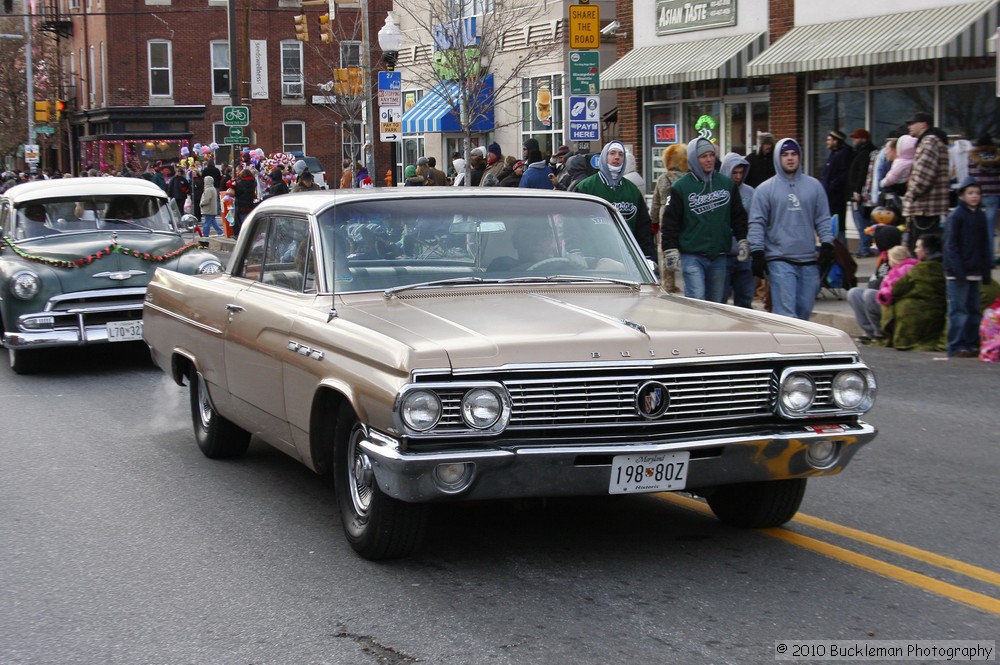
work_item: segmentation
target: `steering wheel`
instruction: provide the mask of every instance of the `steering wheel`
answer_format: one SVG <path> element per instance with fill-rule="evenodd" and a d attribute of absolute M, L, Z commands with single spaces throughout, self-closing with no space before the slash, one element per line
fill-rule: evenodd
<path fill-rule="evenodd" d="M 572 268 L 579 269 L 580 267 L 578 263 L 567 257 L 556 256 L 544 259 L 533 264 L 526 269 L 528 271 L 534 271 L 544 267 L 548 267 L 560 264 L 564 264 Z"/>

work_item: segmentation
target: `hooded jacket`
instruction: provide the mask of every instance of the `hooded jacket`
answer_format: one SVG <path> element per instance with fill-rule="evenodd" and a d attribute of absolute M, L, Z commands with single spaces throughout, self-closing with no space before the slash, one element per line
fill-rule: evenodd
<path fill-rule="evenodd" d="M 547 161 L 543 160 L 539 160 L 529 164 L 526 168 L 524 173 L 519 183 L 519 187 L 526 188 L 533 188 L 546 190 L 550 190 L 554 189 L 549 177 L 553 172 Z"/>
<path fill-rule="evenodd" d="M 687 151 L 688 173 L 672 184 L 670 193 L 662 214 L 662 237 L 664 250 L 677 249 L 683 254 L 697 254 L 713 259 L 730 251 L 733 238 L 737 240 L 745 239 L 747 234 L 747 213 L 731 179 L 720 173 L 706 172 L 701 168 L 697 156 L 698 145 L 707 141 L 700 138 L 688 144 Z"/>
<path fill-rule="evenodd" d="M 654 225 L 658 228 L 662 221 L 662 215 L 663 207 L 669 198 L 670 189 L 675 181 L 679 180 L 688 170 L 686 155 L 687 148 L 686 144 L 673 144 L 663 150 L 661 157 L 665 171 L 657 180 L 654 189 L 650 212 Z"/>
<path fill-rule="evenodd" d="M 898 137 L 896 145 L 896 157 L 891 163 L 889 171 L 880 183 L 880 189 L 886 189 L 892 186 L 905 184 L 911 172 L 917 143 L 917 139 L 909 135 Z"/>
<path fill-rule="evenodd" d="M 722 157 L 720 172 L 724 175 L 731 178 L 733 170 L 738 166 L 745 166 L 743 181 L 738 187 L 740 198 L 745 210 L 750 211 L 755 188 L 745 184 L 746 179 L 750 172 L 750 165 L 747 159 L 734 152 L 731 152 Z M 738 243 L 734 236 L 731 245 L 729 254 L 734 255 L 738 255 Z"/>
<path fill-rule="evenodd" d="M 755 191 L 749 219 L 748 237 L 752 251 L 764 251 L 768 261 L 781 260 L 797 264 L 816 263 L 816 235 L 824 243 L 833 243 L 831 220 L 826 192 L 819 180 L 802 173 L 801 163 L 791 177 L 782 170 L 780 159 L 781 150 L 787 143 L 796 146 L 802 155 L 801 148 L 793 138 L 779 140 L 774 150 L 774 164 L 777 174 L 760 185 Z"/>
<path fill-rule="evenodd" d="M 203 177 L 204 185 L 204 189 L 199 202 L 199 208 L 202 215 L 209 215 L 214 216 L 219 214 L 219 196 L 218 191 L 214 185 L 214 179 L 211 175 Z"/>
<path fill-rule="evenodd" d="M 987 235 L 987 220 L 981 205 L 973 209 L 962 201 L 949 215 L 944 228 L 943 241 L 943 263 L 947 278 L 960 280 L 977 279 L 988 282 L 991 272 L 990 248 L 988 242 L 983 242 Z M 971 178 L 961 184 L 968 187 Z"/>
<path fill-rule="evenodd" d="M 456 174 L 453 182 L 453 186 L 461 186 L 464 182 L 466 174 L 466 160 L 462 158 L 457 158 L 453 160 L 453 164 Z"/>
<path fill-rule="evenodd" d="M 623 144 L 617 141 L 611 141 L 604 146 L 598 161 L 598 172 L 580 181 L 575 191 L 593 195 L 608 201 L 618 210 L 636 239 L 645 257 L 655 256 L 650 217 L 644 197 L 639 190 L 625 175 L 625 163 L 616 171 L 612 171 L 608 165 L 607 155 L 612 147 L 625 152 Z"/>

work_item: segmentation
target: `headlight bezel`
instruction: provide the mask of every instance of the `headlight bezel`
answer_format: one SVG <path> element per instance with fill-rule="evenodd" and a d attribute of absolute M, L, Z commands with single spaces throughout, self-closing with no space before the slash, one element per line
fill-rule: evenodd
<path fill-rule="evenodd" d="M 41 291 L 41 277 L 35 272 L 28 269 L 21 269 L 14 273 L 11 278 L 9 285 L 9 290 L 12 296 L 20 301 L 29 301 L 35 298 Z"/>
<path fill-rule="evenodd" d="M 505 387 L 499 382 L 484 381 L 456 382 L 410 383 L 399 390 L 393 408 L 395 421 L 400 432 L 408 436 L 458 437 L 467 436 L 494 436 L 504 431 L 509 423 L 512 409 L 511 399 Z M 417 428 L 405 412 L 408 404 L 412 402 L 414 393 L 429 392 L 435 394 L 441 405 L 439 417 L 433 426 Z M 493 403 L 491 415 L 484 419 L 471 418 L 467 413 L 479 397 Z"/>
<path fill-rule="evenodd" d="M 443 409 L 441 398 L 435 391 L 420 388 L 406 392 L 400 396 L 397 412 L 405 427 L 414 432 L 423 433 L 433 429 L 440 421 Z M 429 411 L 436 411 L 436 413 L 418 422 L 414 417 L 414 413 L 418 407 Z M 426 400 L 423 406 L 418 405 L 417 400 Z"/>
<path fill-rule="evenodd" d="M 800 419 L 863 415 L 873 407 L 877 393 L 877 386 L 874 374 L 867 366 L 858 362 L 850 363 L 823 365 L 790 365 L 779 372 L 776 378 L 775 409 L 779 416 L 791 419 Z M 809 407 L 799 410 L 789 408 L 782 398 L 784 386 L 788 380 L 797 375 L 807 375 L 815 384 L 815 394 Z M 861 385 L 854 387 L 862 392 L 853 405 L 837 398 L 838 383 L 850 380 L 852 376 L 860 380 Z"/>

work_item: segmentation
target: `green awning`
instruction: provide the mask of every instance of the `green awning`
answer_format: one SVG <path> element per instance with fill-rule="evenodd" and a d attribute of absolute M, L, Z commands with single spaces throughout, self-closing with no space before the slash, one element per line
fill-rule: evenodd
<path fill-rule="evenodd" d="M 728 37 L 672 43 L 633 49 L 600 74 L 601 87 L 612 89 L 629 88 L 725 78 L 744 78 L 744 65 L 762 51 L 766 42 L 764 33 L 752 33 Z"/>
<path fill-rule="evenodd" d="M 869 66 L 931 59 L 987 56 L 987 42 L 998 26 L 998 0 L 981 0 L 977 2 L 879 16 L 795 27 L 746 66 L 747 76 L 755 77 L 811 71 Z"/>

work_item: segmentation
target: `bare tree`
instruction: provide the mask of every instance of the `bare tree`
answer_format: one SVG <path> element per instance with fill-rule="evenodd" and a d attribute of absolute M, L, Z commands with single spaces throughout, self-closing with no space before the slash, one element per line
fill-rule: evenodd
<path fill-rule="evenodd" d="M 0 69 L 0 156 L 9 157 L 15 155 L 19 146 L 25 142 L 27 127 L 27 112 L 34 111 L 26 97 L 26 79 L 24 49 L 24 40 L 5 36 L 0 38 L 0 61 L 8 64 Z M 0 22 L 0 31 L 6 35 L 20 34 L 22 30 L 22 22 L 20 18 L 2 18 Z"/>
<path fill-rule="evenodd" d="M 491 110 L 513 101 L 519 102 L 521 95 L 521 81 L 527 69 L 562 62 L 562 40 L 554 37 L 547 41 L 533 41 L 527 38 L 530 26 L 547 16 L 544 5 L 536 0 L 487 0 L 488 6 L 481 16 L 476 16 L 474 30 L 471 20 L 463 18 L 464 8 L 470 3 L 453 0 L 430 0 L 426 3 L 397 4 L 396 8 L 407 15 L 420 38 L 434 41 L 434 53 L 431 58 L 415 62 L 406 69 L 407 78 L 441 98 L 442 103 L 451 107 L 463 134 L 463 153 L 466 163 L 465 181 L 469 182 L 471 141 L 476 123 L 488 117 Z M 454 80 L 458 85 L 440 85 L 443 73 L 445 80 Z"/>

